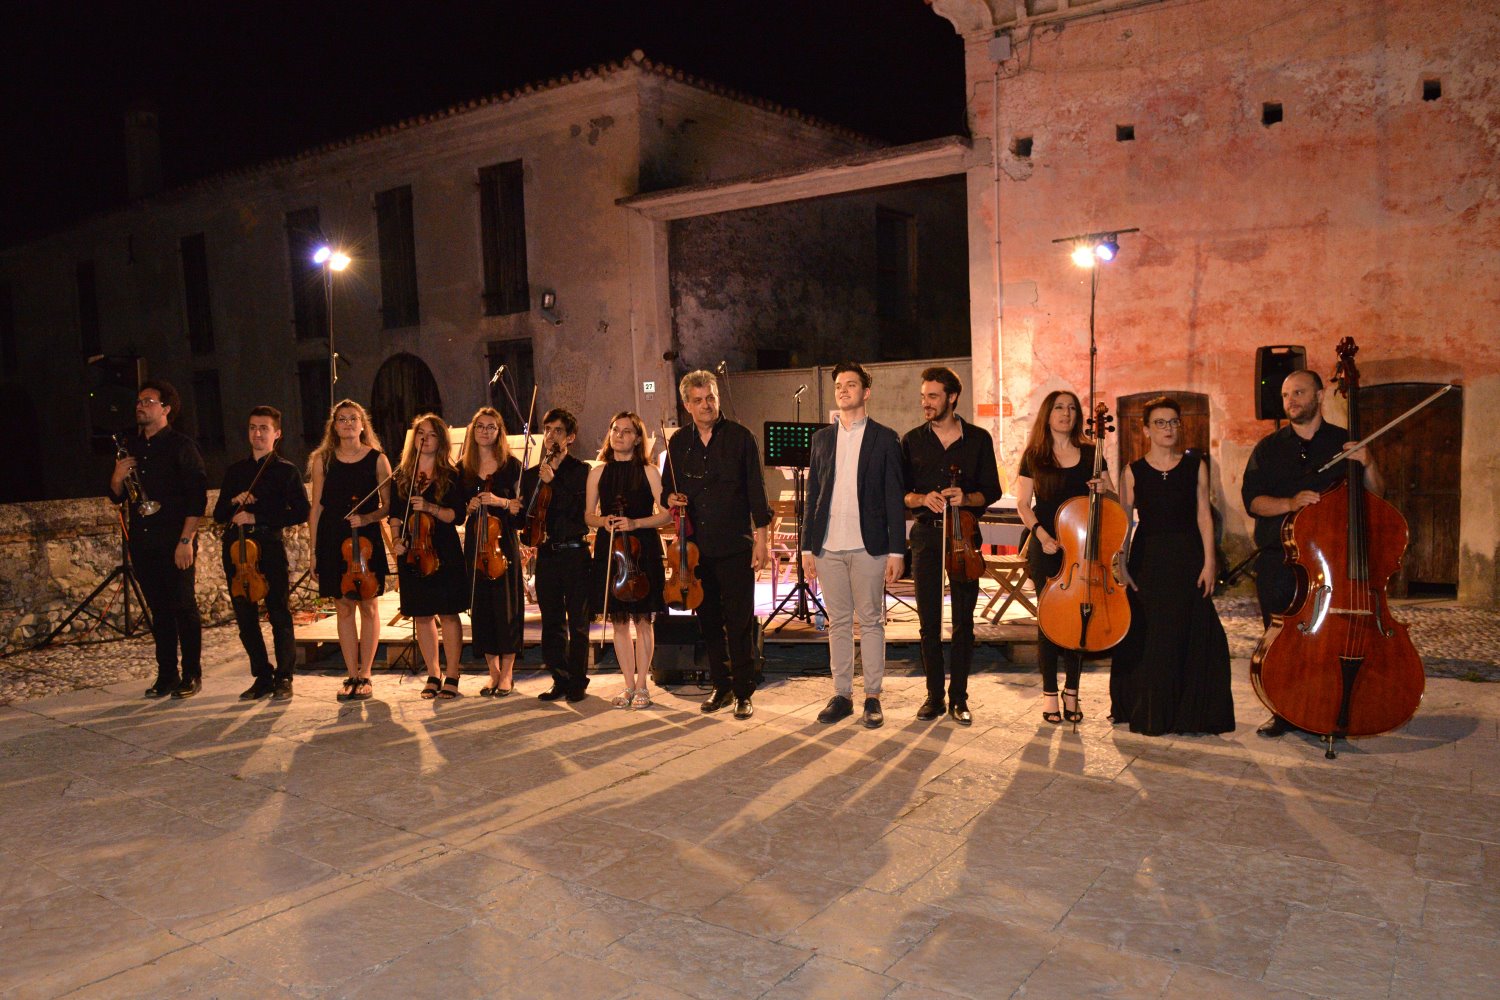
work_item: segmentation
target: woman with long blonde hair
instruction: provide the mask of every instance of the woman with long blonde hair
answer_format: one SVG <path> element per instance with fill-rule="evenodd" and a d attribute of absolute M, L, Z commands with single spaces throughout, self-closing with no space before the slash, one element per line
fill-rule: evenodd
<path fill-rule="evenodd" d="M 585 523 L 598 529 L 594 545 L 595 571 L 590 587 L 590 601 L 603 613 L 605 601 L 613 629 L 613 645 L 626 686 L 614 702 L 616 708 L 649 708 L 649 672 L 654 653 L 653 615 L 665 610 L 663 549 L 658 528 L 671 520 L 671 512 L 663 505 L 660 473 L 646 460 L 644 427 L 639 416 L 627 410 L 616 414 L 597 458 L 603 463 L 590 470 L 586 486 Z M 623 534 L 639 543 L 639 566 L 647 581 L 647 595 L 635 601 L 623 601 L 611 594 L 605 598 L 612 574 L 610 538 L 612 530 L 617 539 Z"/>
<path fill-rule="evenodd" d="M 452 699 L 458 697 L 463 640 L 460 613 L 468 607 L 468 578 L 456 528 L 465 506 L 458 471 L 452 461 L 449 427 L 438 414 L 426 413 L 415 417 L 400 464 L 395 471 L 391 526 L 398 538 L 391 548 L 397 554 L 401 613 L 413 619 L 417 642 L 429 675 L 421 694 L 424 699 Z M 429 551 L 425 559 L 418 556 L 424 537 Z M 439 653 L 446 652 L 446 671 Z"/>
<path fill-rule="evenodd" d="M 517 532 L 523 503 L 517 496 L 521 471 L 520 462 L 509 452 L 502 415 L 493 407 L 485 406 L 476 411 L 469 423 L 459 463 L 462 495 L 468 497 L 465 553 L 471 591 L 471 641 L 475 653 L 484 655 L 489 673 L 489 684 L 478 691 L 481 696 L 504 697 L 512 692 L 514 659 L 521 649 L 524 618 L 524 595 Z M 499 523 L 498 545 L 508 564 L 505 572 L 493 580 L 477 567 L 478 518 L 495 518 Z"/>
<path fill-rule="evenodd" d="M 390 489 L 388 484 L 375 493 L 377 485 L 385 484 L 392 470 L 363 406 L 347 398 L 332 406 L 320 445 L 309 455 L 308 466 L 311 480 L 309 530 L 314 556 L 313 576 L 321 596 L 334 599 L 340 648 L 348 674 L 338 698 L 364 700 L 372 696 L 371 671 L 380 633 L 376 599 L 342 591 L 341 583 L 347 564 L 341 550 L 345 541 L 368 541 L 371 551 L 366 564 L 377 580 L 377 596 L 383 590 L 386 573 L 386 555 L 379 524 L 389 507 Z"/>

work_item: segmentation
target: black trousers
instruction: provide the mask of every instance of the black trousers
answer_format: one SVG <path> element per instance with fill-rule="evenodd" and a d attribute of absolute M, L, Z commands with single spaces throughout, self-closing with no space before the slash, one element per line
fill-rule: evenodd
<path fill-rule="evenodd" d="M 586 547 L 552 549 L 545 544 L 538 550 L 535 580 L 537 598 L 540 609 L 543 659 L 557 686 L 575 693 L 582 693 L 588 686 L 587 668 L 589 644 L 588 586 L 591 580 L 589 554 Z"/>
<path fill-rule="evenodd" d="M 755 643 L 754 574 L 749 550 L 714 557 L 700 556 L 699 573 L 705 597 L 697 610 L 714 691 L 732 690 L 737 698 L 749 698 L 759 683 L 760 669 Z"/>
<path fill-rule="evenodd" d="M 921 655 L 929 699 L 940 700 L 944 697 L 944 665 L 942 632 L 944 539 L 940 526 L 918 521 L 911 528 L 912 570 L 918 614 Z M 972 661 L 974 612 L 980 590 L 978 580 L 966 581 L 950 580 L 952 631 L 947 695 L 951 702 L 967 702 L 967 683 Z"/>
<path fill-rule="evenodd" d="M 196 561 L 186 570 L 178 569 L 174 561 L 177 538 L 175 534 L 164 540 L 142 538 L 138 531 L 131 539 L 130 548 L 132 566 L 151 614 L 159 683 L 173 684 L 180 680 L 201 680 L 202 625 L 195 592 Z M 181 654 L 181 669 L 179 674 L 179 646 Z"/>
<path fill-rule="evenodd" d="M 1279 545 L 1257 556 L 1255 564 L 1257 598 L 1261 609 L 1264 626 L 1269 627 L 1272 615 L 1287 612 L 1296 595 L 1296 578 L 1294 570 L 1285 561 L 1284 551 Z"/>
<path fill-rule="evenodd" d="M 260 551 L 259 568 L 267 583 L 267 594 L 264 602 L 271 625 L 276 664 L 273 670 L 260 626 L 259 605 L 233 596 L 231 602 L 242 644 L 250 660 L 251 672 L 256 681 L 266 683 L 292 677 L 295 663 L 295 643 L 292 619 L 289 607 L 289 572 L 285 549 L 281 540 L 273 536 L 258 535 L 253 538 Z M 230 546 L 235 538 L 234 533 L 227 533 L 222 555 L 226 579 L 232 581 L 236 572 L 230 558 Z"/>

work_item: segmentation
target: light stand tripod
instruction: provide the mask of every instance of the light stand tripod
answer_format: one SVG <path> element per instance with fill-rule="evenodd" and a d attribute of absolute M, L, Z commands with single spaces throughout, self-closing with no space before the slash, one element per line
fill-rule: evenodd
<path fill-rule="evenodd" d="M 131 638 L 152 630 L 150 613 L 134 571 L 129 550 L 124 501 L 115 508 L 119 521 L 121 554 L 119 563 L 96 587 L 53 631 L 31 648 L 40 649 L 52 644 L 63 631 L 80 615 L 87 615 L 100 625 L 107 626 L 123 638 Z M 117 624 L 108 617 L 113 600 L 107 603 L 102 611 L 94 610 L 91 605 L 116 579 L 120 579 L 121 616 L 122 624 Z M 133 593 L 140 608 L 139 617 L 132 621 L 131 600 Z"/>
<path fill-rule="evenodd" d="M 805 507 L 805 477 L 810 458 L 810 445 L 813 432 L 826 425 L 800 422 L 800 407 L 804 385 L 794 395 L 796 420 L 791 425 L 767 421 L 764 430 L 766 445 L 766 465 L 793 468 L 794 492 L 794 513 L 798 527 L 799 541 L 794 547 L 793 557 L 797 578 L 796 585 L 778 603 L 766 620 L 767 625 L 786 609 L 788 618 L 773 631 L 779 631 L 795 619 L 812 625 L 814 620 L 813 607 L 826 619 L 826 610 L 806 580 L 801 557 L 800 535 Z M 787 607 L 795 599 L 795 607 Z"/>

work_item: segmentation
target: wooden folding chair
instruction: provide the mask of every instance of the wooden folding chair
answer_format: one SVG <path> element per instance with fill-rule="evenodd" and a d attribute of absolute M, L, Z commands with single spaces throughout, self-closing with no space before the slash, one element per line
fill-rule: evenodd
<path fill-rule="evenodd" d="M 997 583 L 998 588 L 980 613 L 994 623 L 999 623 L 1011 602 L 1018 602 L 1035 616 L 1038 609 L 1031 598 L 1023 591 L 1027 583 L 1027 552 L 1033 536 L 1029 533 L 1016 554 L 998 555 L 984 554 L 985 576 Z M 999 601 L 999 608 L 991 614 L 991 610 Z"/>

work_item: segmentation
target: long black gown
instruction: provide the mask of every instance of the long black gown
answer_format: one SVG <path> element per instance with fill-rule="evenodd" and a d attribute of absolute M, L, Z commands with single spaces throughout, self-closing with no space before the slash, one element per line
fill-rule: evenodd
<path fill-rule="evenodd" d="M 1128 723 L 1131 731 L 1148 735 L 1230 732 L 1235 726 L 1227 639 L 1211 598 L 1203 596 L 1197 584 L 1204 557 L 1197 519 L 1198 454 L 1186 453 L 1176 467 L 1164 474 L 1142 458 L 1131 464 L 1138 524 L 1131 544 L 1129 570 L 1139 590 L 1128 592 L 1132 610 L 1132 628 L 1114 655 L 1111 670 L 1112 718 L 1116 724 Z"/>

